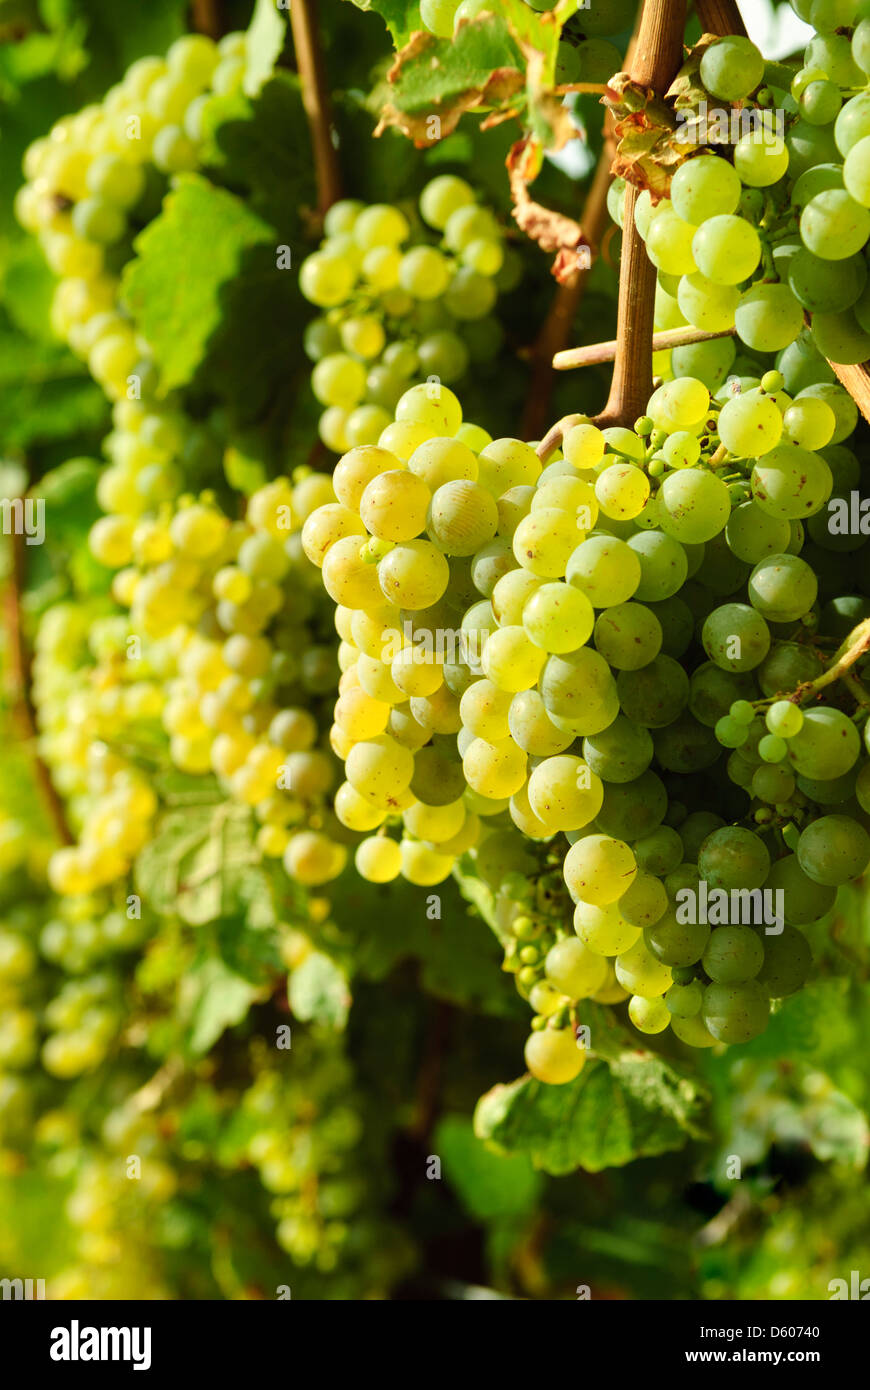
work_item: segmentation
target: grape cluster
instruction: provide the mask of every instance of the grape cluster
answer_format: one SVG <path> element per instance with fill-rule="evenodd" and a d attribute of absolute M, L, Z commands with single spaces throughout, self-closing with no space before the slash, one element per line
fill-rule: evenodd
<path fill-rule="evenodd" d="M 753 352 L 778 353 L 777 364 L 792 391 L 809 370 L 817 375 L 825 360 L 852 365 L 870 358 L 870 288 L 867 283 L 866 249 L 870 234 L 870 22 L 857 2 L 793 0 L 793 9 L 817 28 L 790 80 L 790 91 L 781 90 L 782 73 L 767 72 L 764 58 L 751 40 L 733 35 L 708 44 L 701 55 L 698 78 L 709 97 L 708 129 L 691 122 L 699 111 L 686 105 L 677 114 L 693 137 L 686 144 L 688 155 L 672 175 L 668 196 L 656 201 L 644 190 L 636 203 L 635 224 L 658 271 L 657 326 L 664 330 L 688 324 L 705 331 L 735 330 L 739 340 Z M 611 200 L 611 212 L 621 221 L 619 180 Z M 717 351 L 727 358 L 731 344 Z"/>
<path fill-rule="evenodd" d="M 301 540 L 335 603 L 342 671 L 331 744 L 346 764 L 335 813 L 351 830 L 368 834 L 356 851 L 356 868 L 367 878 L 436 884 L 470 851 L 484 877 L 513 903 L 512 969 L 536 1012 L 526 1063 L 542 1081 L 565 1082 L 578 1074 L 586 1057 L 567 1025 L 576 1000 L 629 997 L 628 1016 L 641 1033 L 673 1032 L 693 1047 L 746 1041 L 764 1029 L 772 1002 L 798 989 L 811 967 L 811 952 L 799 928 L 825 915 L 839 886 L 860 875 L 870 860 L 864 696 L 817 679 L 845 634 L 834 615 L 861 620 L 864 602 L 844 573 L 834 604 L 818 605 L 819 579 L 801 552 L 810 526 L 822 561 L 838 554 L 838 540 L 824 527 L 835 476 L 859 467 L 843 441 L 856 423 L 854 407 L 838 386 L 792 401 L 778 372 L 726 383 L 715 400 L 697 377 L 674 378 L 657 388 L 635 428 L 600 428 L 578 416 L 545 468 L 529 443 L 491 438 L 463 420 L 458 400 L 447 387 L 415 386 L 404 394 L 377 445 L 354 448 L 339 460 L 332 480 L 338 500 L 311 513 Z M 762 916 L 757 893 L 747 921 L 741 896 L 765 888 L 776 916 Z M 727 758 L 723 788 L 714 791 L 709 771 Z M 556 860 L 572 902 L 552 888 Z"/>
<path fill-rule="evenodd" d="M 319 424 L 321 440 L 339 455 L 354 446 L 374 444 L 391 420 L 396 402 L 412 380 L 434 378 L 452 386 L 466 374 L 470 362 L 490 360 L 499 350 L 502 335 L 499 323 L 491 314 L 499 292 L 517 285 L 520 263 L 503 243 L 503 234 L 493 214 L 479 204 L 469 183 L 454 175 L 439 175 L 425 187 L 419 201 L 420 221 L 391 205 L 342 200 L 330 207 L 324 219 L 325 240 L 300 268 L 299 283 L 304 297 L 324 311 L 305 328 L 305 350 L 314 364 L 310 383 L 323 410 Z M 441 245 L 434 244 L 433 232 L 441 235 Z"/>
<path fill-rule="evenodd" d="M 147 349 L 119 305 L 119 275 L 132 253 L 132 238 L 158 212 L 168 177 L 197 168 L 211 103 L 240 89 L 246 72 L 246 35 L 232 32 L 216 44 L 204 35 L 186 35 L 174 43 L 165 56 L 139 59 L 102 101 L 55 123 L 48 136 L 31 144 L 24 157 L 25 182 L 16 197 L 16 213 L 22 225 L 37 236 L 49 266 L 59 278 L 52 309 L 52 326 L 82 359 L 111 399 L 125 395 L 128 375 L 146 370 Z"/>

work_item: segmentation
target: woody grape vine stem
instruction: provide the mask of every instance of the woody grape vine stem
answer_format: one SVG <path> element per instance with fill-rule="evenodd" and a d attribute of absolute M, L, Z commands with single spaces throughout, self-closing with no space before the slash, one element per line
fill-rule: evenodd
<path fill-rule="evenodd" d="M 310 130 L 318 190 L 318 210 L 321 216 L 341 197 L 342 183 L 336 147 L 333 143 L 333 131 L 330 95 L 325 73 L 315 11 L 315 0 L 293 0 L 290 11 L 291 25 L 304 106 Z"/>
<path fill-rule="evenodd" d="M 618 340 L 614 339 L 584 347 L 568 349 L 556 354 L 553 360 L 553 367 L 559 371 L 614 361 L 618 348 Z M 652 338 L 653 352 L 704 342 L 733 335 L 737 331 L 733 328 L 715 331 L 701 331 L 690 326 L 656 333 Z"/>
<path fill-rule="evenodd" d="M 10 537 L 11 565 L 5 596 L 5 620 L 8 675 L 13 711 L 29 754 L 37 787 L 58 839 L 65 845 L 73 844 L 74 838 L 68 826 L 64 805 L 52 781 L 49 769 L 38 751 L 38 734 L 35 711 L 31 697 L 30 658 L 23 629 L 22 600 L 25 585 L 24 560 L 24 537 L 14 532 Z"/>
<path fill-rule="evenodd" d="M 652 344 L 656 271 L 648 257 L 642 239 L 635 226 L 635 208 L 640 190 L 630 182 L 626 187 L 623 221 L 623 238 L 619 284 L 617 346 L 612 382 L 607 404 L 597 422 L 600 426 L 630 425 L 644 413 L 652 388 Z M 630 72 L 633 82 L 658 94 L 665 93 L 682 62 L 686 5 L 685 0 L 645 0 Z"/>

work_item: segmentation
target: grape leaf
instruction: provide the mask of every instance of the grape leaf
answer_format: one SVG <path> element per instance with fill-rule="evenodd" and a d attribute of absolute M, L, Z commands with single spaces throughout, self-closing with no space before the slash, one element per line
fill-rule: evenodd
<path fill-rule="evenodd" d="M 543 1181 L 525 1154 L 502 1154 L 485 1145 L 476 1135 L 468 1120 L 459 1116 L 446 1116 L 439 1124 L 435 1133 L 433 1151 L 441 1160 L 443 1177 L 457 1193 L 469 1213 L 478 1221 L 491 1221 L 496 1218 L 523 1216 L 532 1210 L 540 1196 Z"/>
<path fill-rule="evenodd" d="M 527 1076 L 509 1084 L 496 1086 L 481 1098 L 475 1112 L 475 1134 L 509 1152 L 527 1152 L 537 1166 L 556 1176 L 580 1167 L 590 1172 L 624 1165 L 639 1157 L 658 1154 L 682 1147 L 690 1138 L 701 1138 L 700 1117 L 707 1095 L 700 1085 L 659 1057 L 640 1051 L 625 1054 L 608 1064 L 596 1060 L 589 1062 L 576 1080 L 561 1086 L 547 1086 Z"/>
<path fill-rule="evenodd" d="M 246 34 L 246 67 L 243 88 L 247 95 L 256 95 L 269 77 L 283 48 L 287 32 L 284 16 L 274 0 L 256 0 L 254 12 Z"/>
<path fill-rule="evenodd" d="M 257 992 L 250 983 L 227 968 L 219 959 L 211 958 L 194 967 L 185 974 L 180 986 L 179 1014 L 189 1029 L 187 1044 L 192 1054 L 201 1055 L 209 1051 L 225 1030 L 241 1022 L 245 1017 Z"/>
<path fill-rule="evenodd" d="M 38 445 L 57 439 L 68 441 L 79 435 L 103 430 L 108 416 L 108 407 L 103 394 L 72 355 L 58 344 L 35 341 L 7 328 L 0 313 L 0 436 L 6 449 L 29 450 Z"/>
<path fill-rule="evenodd" d="M 420 13 L 419 0 L 350 0 L 360 10 L 377 14 L 383 19 L 397 48 L 405 44 L 413 32 L 422 28 Z"/>
<path fill-rule="evenodd" d="M 316 951 L 309 954 L 296 969 L 291 972 L 288 982 L 288 999 L 293 1015 L 305 1022 L 318 1022 L 339 1031 L 345 1027 L 351 1003 L 351 996 L 347 977 L 335 961 L 321 952 Z"/>
<path fill-rule="evenodd" d="M 175 912 L 185 921 L 197 925 L 245 911 L 263 890 L 259 880 L 258 851 L 254 848 L 251 813 L 245 808 L 231 803 L 191 806 L 164 814 L 153 837 L 139 855 L 135 871 L 137 891 L 155 912 L 166 915 Z"/>

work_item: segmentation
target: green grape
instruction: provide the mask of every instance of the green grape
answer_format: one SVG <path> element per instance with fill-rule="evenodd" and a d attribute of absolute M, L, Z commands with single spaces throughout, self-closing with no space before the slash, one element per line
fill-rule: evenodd
<path fill-rule="evenodd" d="M 744 99 L 762 82 L 764 74 L 764 59 L 758 49 L 749 39 L 736 36 L 730 36 L 715 41 L 706 48 L 702 57 L 700 68 L 701 82 L 712 95 L 724 101 L 731 102 Z"/>
<path fill-rule="evenodd" d="M 778 351 L 788 346 L 799 334 L 803 326 L 803 309 L 788 286 L 783 284 L 759 283 L 744 292 L 736 309 L 735 320 L 738 335 L 745 344 L 754 351 L 765 352 Z"/>
<path fill-rule="evenodd" d="M 319 307 L 327 308 L 342 304 L 350 295 L 356 277 L 352 264 L 346 259 L 320 251 L 313 253 L 303 261 L 299 274 L 299 287 L 305 298 Z"/>
<path fill-rule="evenodd" d="M 557 1031 L 550 1027 L 530 1034 L 525 1045 L 524 1058 L 529 1071 L 536 1080 L 549 1085 L 565 1084 L 575 1079 L 581 1071 L 586 1061 L 586 1053 L 578 1047 L 573 1032 L 570 1028 Z"/>
<path fill-rule="evenodd" d="M 483 671 L 500 689 L 514 693 L 532 688 L 537 681 L 546 660 L 546 653 L 532 642 L 522 626 L 507 626 L 498 629 L 490 634 L 483 650 L 482 663 Z"/>
<path fill-rule="evenodd" d="M 387 883 L 398 877 L 402 867 L 402 855 L 398 842 L 382 836 L 372 836 L 362 841 L 358 846 L 355 853 L 355 866 L 361 878 L 374 883 Z"/>
<path fill-rule="evenodd" d="M 713 284 L 727 286 L 740 284 L 753 274 L 761 258 L 761 243 L 755 228 L 738 216 L 731 214 L 718 214 L 704 221 L 695 232 L 692 242 L 692 253 L 698 270 Z"/>
<path fill-rule="evenodd" d="M 692 378 L 682 378 L 666 382 L 654 391 L 648 402 L 647 413 L 654 425 L 668 432 L 692 430 L 705 420 L 710 404 L 709 392 L 702 382 Z M 626 444 L 635 443 L 640 449 L 643 443 L 629 432 L 622 430 L 619 434 L 628 436 Z M 607 435 L 615 435 L 618 431 L 610 430 Z"/>
<path fill-rule="evenodd" d="M 478 483 L 469 479 L 456 479 L 441 485 L 432 496 L 428 520 L 428 532 L 433 542 L 448 556 L 471 556 L 494 538 L 498 522 L 498 513 L 495 501 L 490 493 Z"/>
<path fill-rule="evenodd" d="M 692 612 L 682 598 L 675 596 L 661 602 L 648 605 L 658 619 L 662 629 L 662 653 L 675 658 L 681 657 L 685 652 L 692 638 L 694 623 Z"/>
<path fill-rule="evenodd" d="M 723 925 L 715 928 L 711 933 L 703 955 L 703 967 L 710 979 L 716 983 L 726 985 L 741 984 L 756 977 L 761 969 L 765 953 L 761 939 L 749 925 Z"/>
<path fill-rule="evenodd" d="M 841 105 L 841 97 L 838 88 L 826 78 L 808 83 L 801 93 L 798 103 L 803 119 L 814 125 L 829 125 L 838 115 Z"/>
<path fill-rule="evenodd" d="M 823 707 L 814 707 L 805 710 L 800 728 L 788 738 L 788 755 L 790 763 L 801 776 L 815 780 L 832 780 L 843 775 L 853 767 L 860 753 L 861 739 L 855 724 L 839 710 Z M 790 705 L 789 709 L 797 711 L 795 706 Z"/>
<path fill-rule="evenodd" d="M 472 560 L 471 569 L 471 578 L 476 589 L 486 597 L 491 597 L 499 580 L 512 571 L 514 563 L 513 553 L 509 542 L 499 536 L 476 552 Z"/>
<path fill-rule="evenodd" d="M 451 385 L 465 375 L 469 362 L 469 352 L 467 346 L 458 335 L 448 330 L 442 330 L 426 336 L 418 343 L 418 354 L 421 373 L 428 377 L 434 376 L 446 384 Z"/>
<path fill-rule="evenodd" d="M 836 887 L 819 883 L 805 873 L 794 853 L 783 856 L 772 864 L 765 886 L 772 893 L 782 893 L 783 913 L 786 922 L 795 926 L 805 925 L 820 919 L 830 910 L 836 898 Z"/>
<path fill-rule="evenodd" d="M 634 781 L 649 767 L 653 754 L 653 745 L 651 736 L 646 728 L 620 714 L 607 728 L 600 732 L 586 737 L 583 742 L 583 756 L 590 767 L 603 781 L 610 783 L 625 783 Z"/>
<path fill-rule="evenodd" d="M 671 367 L 675 376 L 690 376 L 699 379 L 712 393 L 721 387 L 733 365 L 736 353 L 735 343 L 731 337 L 727 337 L 674 348 L 671 352 Z"/>
<path fill-rule="evenodd" d="M 852 145 L 846 156 L 843 168 L 843 178 L 846 190 L 853 199 L 864 208 L 870 207 L 870 130 Z"/>
<path fill-rule="evenodd" d="M 549 832 L 578 830 L 594 819 L 603 804 L 604 792 L 602 782 L 581 759 L 566 755 L 544 758 L 532 771 L 528 785 L 528 799 L 532 810 Z"/>
<path fill-rule="evenodd" d="M 703 1022 L 714 1038 L 721 1042 L 732 1044 L 748 1042 L 765 1031 L 769 1015 L 769 1000 L 766 991 L 755 979 L 735 985 L 712 983 L 705 989 L 702 1007 Z"/>
<path fill-rule="evenodd" d="M 694 1019 L 700 1011 L 703 1000 L 703 988 L 699 980 L 694 980 L 685 984 L 675 983 L 669 988 L 663 997 L 665 1005 L 672 1016 L 680 1020 Z"/>
<path fill-rule="evenodd" d="M 646 999 L 655 999 L 664 994 L 672 982 L 671 970 L 667 965 L 659 961 L 649 950 L 642 936 L 630 947 L 616 957 L 614 967 L 617 979 L 624 988 L 636 995 Z"/>
<path fill-rule="evenodd" d="M 813 963 L 811 949 L 803 934 L 792 927 L 786 926 L 780 935 L 765 936 L 763 945 L 764 959 L 756 978 L 773 999 L 782 998 L 794 993 L 802 987 L 808 978 Z"/>
<path fill-rule="evenodd" d="M 651 954 L 663 964 L 673 967 L 689 966 L 700 960 L 710 935 L 710 926 L 702 922 L 680 921 L 675 912 L 668 908 L 654 925 L 644 929 L 644 941 Z"/>
<path fill-rule="evenodd" d="M 640 777 L 629 783 L 608 782 L 605 787 L 602 805 L 597 814 L 596 824 L 600 830 L 617 839 L 635 840 L 653 832 L 661 823 L 667 810 L 667 794 L 661 779 L 648 769 Z"/>
<path fill-rule="evenodd" d="M 89 165 L 86 176 L 87 190 L 98 199 L 126 210 L 135 205 L 143 194 L 146 182 L 144 172 L 141 166 L 129 162 L 114 154 L 106 153 L 96 156 Z"/>
<path fill-rule="evenodd" d="M 703 842 L 713 831 L 722 827 L 724 823 L 721 817 L 712 812 L 700 811 L 690 814 L 680 825 L 679 833 L 686 858 L 691 864 L 695 864 L 700 847 Z"/>
<path fill-rule="evenodd" d="M 797 399 L 803 399 L 808 397 L 821 399 L 827 403 L 834 412 L 838 424 L 830 443 L 837 444 L 850 436 L 858 422 L 858 407 L 849 394 L 838 384 L 825 381 L 818 381 L 800 390 Z"/>
<path fill-rule="evenodd" d="M 601 612 L 594 626 L 594 640 L 596 648 L 612 668 L 620 670 L 636 670 L 648 664 L 658 655 L 662 642 L 662 630 L 660 622 L 652 610 L 639 603 L 630 602 L 610 607 Z"/>
<path fill-rule="evenodd" d="M 545 970 L 548 982 L 569 999 L 587 998 L 603 985 L 607 973 L 604 957 L 591 949 L 578 937 L 569 937 L 559 942 L 551 948 L 546 957 Z"/>
<path fill-rule="evenodd" d="M 549 656 L 543 668 L 538 684 L 544 704 L 550 717 L 555 720 L 583 722 L 590 719 L 594 724 L 595 717 L 612 697 L 613 681 L 608 665 L 599 654 L 586 646 L 574 652 Z"/>
<path fill-rule="evenodd" d="M 717 1040 L 707 1029 L 700 1016 L 685 1018 L 673 1015 L 671 1019 L 671 1028 L 676 1037 L 687 1045 L 695 1048 L 710 1047 L 715 1046 Z"/>
<path fill-rule="evenodd" d="M 748 591 L 750 602 L 762 617 L 770 622 L 785 623 L 794 621 L 810 610 L 817 597 L 818 582 L 812 568 L 797 555 L 781 554 L 765 557 L 755 566 L 749 578 Z"/>
<path fill-rule="evenodd" d="M 627 543 L 628 547 L 640 559 L 641 577 L 634 595 L 645 602 L 659 602 L 672 596 L 681 589 L 688 573 L 688 559 L 683 546 L 671 536 L 657 530 L 649 530 L 631 537 Z"/>
<path fill-rule="evenodd" d="M 104 246 L 110 246 L 116 243 L 124 236 L 127 224 L 122 208 L 112 201 L 94 195 L 83 199 L 76 203 L 72 211 L 72 226 L 77 235 L 87 241 L 95 242 Z"/>
<path fill-rule="evenodd" d="M 788 274 L 789 287 L 802 306 L 813 313 L 840 313 L 852 307 L 860 297 L 867 281 L 867 269 L 863 256 L 857 255 L 835 260 L 824 260 L 803 246 L 790 260 Z"/>
<path fill-rule="evenodd" d="M 639 840 L 634 847 L 635 854 L 640 870 L 662 876 L 676 868 L 683 858 L 683 845 L 680 835 L 669 826 L 660 826 L 657 830 Z"/>
<path fill-rule="evenodd" d="M 818 193 L 804 208 L 800 220 L 800 235 L 806 247 L 815 255 L 824 260 L 841 260 L 860 252 L 870 236 L 870 213 L 844 189 L 831 188 Z"/>
<path fill-rule="evenodd" d="M 541 472 L 541 464 L 534 450 L 527 444 L 518 440 L 506 438 L 494 440 L 483 449 L 478 456 L 479 480 L 497 499 L 513 487 L 534 485 Z"/>
<path fill-rule="evenodd" d="M 377 567 L 377 576 L 383 596 L 398 607 L 412 610 L 425 609 L 438 602 L 446 590 L 450 575 L 449 564 L 444 556 L 430 541 L 412 540 L 394 546 L 380 561 Z"/>
<path fill-rule="evenodd" d="M 584 533 L 578 526 L 576 517 L 568 512 L 553 508 L 541 508 L 527 514 L 517 525 L 513 538 L 513 551 L 518 563 L 540 577 L 550 579 L 561 578 L 575 549 L 584 538 Z"/>
<path fill-rule="evenodd" d="M 631 1021 L 638 1030 L 644 1034 L 653 1035 L 663 1031 L 669 1026 L 671 1015 L 663 1001 L 657 998 L 652 1000 L 646 999 L 641 996 L 633 996 L 629 1001 L 628 1014 Z"/>
<path fill-rule="evenodd" d="M 440 175 L 430 181 L 421 192 L 419 203 L 421 216 L 428 225 L 443 232 L 451 215 L 460 208 L 474 204 L 475 199 L 473 189 L 466 181 L 454 175 Z"/>
<path fill-rule="evenodd" d="M 581 590 L 595 608 L 605 608 L 625 603 L 635 593 L 641 577 L 641 561 L 627 543 L 612 536 L 596 534 L 581 542 L 572 553 L 566 566 L 565 577 L 568 583 Z"/>
<path fill-rule="evenodd" d="M 566 732 L 556 727 L 549 716 L 540 693 L 535 689 L 515 693 L 511 698 L 508 716 L 509 732 L 515 743 L 528 754 L 535 757 L 548 757 L 565 751 L 574 740 L 573 732 Z"/>
<path fill-rule="evenodd" d="M 711 728 L 730 711 L 732 704 L 743 697 L 752 696 L 755 692 L 752 678 L 746 674 L 723 668 L 713 662 L 705 662 L 694 671 L 690 679 L 688 706 L 690 712 L 699 722 Z"/>
<path fill-rule="evenodd" d="M 698 225 L 712 216 L 732 214 L 736 211 L 740 196 L 741 186 L 739 175 L 728 161 L 715 155 L 705 154 L 685 161 L 677 168 L 671 181 L 670 197 L 675 211 L 684 221 Z"/>
<path fill-rule="evenodd" d="M 750 391 L 734 397 L 725 404 L 719 414 L 718 431 L 721 440 L 730 453 L 737 457 L 760 457 L 779 443 L 783 429 L 783 417 L 774 401 L 760 392 Z"/>
<path fill-rule="evenodd" d="M 565 583 L 547 583 L 536 589 L 527 600 L 522 612 L 522 623 L 527 635 L 535 645 L 552 654 L 561 654 L 573 651 L 585 644 L 593 631 L 594 613 L 590 601 L 579 589 Z"/>
<path fill-rule="evenodd" d="M 683 774 L 704 770 L 712 765 L 719 758 L 720 746 L 708 728 L 685 712 L 664 729 L 657 732 L 654 738 L 655 752 L 659 764 L 666 770 Z"/>
<path fill-rule="evenodd" d="M 768 765 L 759 768 L 754 772 L 750 789 L 752 796 L 760 799 L 772 806 L 787 803 L 793 794 L 796 784 L 794 777 L 782 766 Z"/>
<path fill-rule="evenodd" d="M 712 832 L 702 844 L 699 852 L 698 865 L 699 875 L 713 887 L 730 890 L 737 888 L 753 889 L 763 885 L 770 869 L 770 856 L 764 843 L 756 834 L 739 826 L 726 826 Z"/>
<path fill-rule="evenodd" d="M 831 493 L 833 482 L 830 469 L 824 459 L 818 455 L 794 445 L 778 445 L 757 462 L 753 468 L 751 482 L 753 499 L 763 511 L 773 516 L 791 520 L 809 516 L 821 509 Z"/>
<path fill-rule="evenodd" d="M 689 678 L 677 661 L 668 656 L 661 654 L 646 666 L 636 671 L 620 671 L 617 677 L 617 689 L 622 710 L 629 719 L 648 728 L 661 728 L 672 722 L 682 711 L 688 701 Z"/>
<path fill-rule="evenodd" d="M 692 275 L 698 268 L 693 250 L 693 238 L 697 232 L 694 225 L 683 221 L 672 209 L 667 208 L 657 213 L 649 225 L 645 239 L 647 254 L 658 270 L 672 275 Z"/>
<path fill-rule="evenodd" d="M 618 901 L 618 909 L 626 921 L 640 929 L 650 926 L 660 918 L 667 908 L 668 900 L 665 888 L 660 879 L 650 874 L 639 872 L 629 888 Z"/>
<path fill-rule="evenodd" d="M 471 788 L 481 795 L 495 800 L 513 796 L 526 782 L 526 754 L 509 739 L 493 744 L 476 737 L 471 743 L 464 754 L 462 766 L 466 780 Z"/>
<path fill-rule="evenodd" d="M 829 442 L 836 428 L 836 418 L 833 411 L 824 401 L 814 398 L 806 398 L 789 407 L 783 416 L 784 433 L 794 444 L 812 451 L 825 447 Z"/>
<path fill-rule="evenodd" d="M 772 554 L 782 553 L 790 541 L 790 526 L 787 519 L 769 514 L 753 501 L 747 501 L 735 507 L 725 527 L 725 535 L 728 546 L 735 556 L 746 563 L 754 565 Z"/>
<path fill-rule="evenodd" d="M 660 494 L 662 530 L 678 541 L 694 544 L 710 540 L 722 530 L 730 514 L 731 501 L 726 485 L 714 474 L 698 468 L 679 470 L 665 478 Z"/>
<path fill-rule="evenodd" d="M 592 950 L 604 956 L 614 956 L 629 949 L 640 937 L 640 928 L 628 922 L 620 913 L 618 903 L 601 907 L 580 901 L 576 904 L 574 915 L 574 928 L 579 938 Z"/>
<path fill-rule="evenodd" d="M 744 604 L 730 603 L 714 609 L 703 623 L 702 640 L 706 653 L 716 665 L 727 671 L 744 672 L 755 668 L 765 659 L 770 646 L 770 633 L 763 616 Z"/>

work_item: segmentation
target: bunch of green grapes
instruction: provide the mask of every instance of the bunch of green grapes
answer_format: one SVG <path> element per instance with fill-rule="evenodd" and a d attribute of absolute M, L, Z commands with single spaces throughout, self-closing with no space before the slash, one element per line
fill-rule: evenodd
<path fill-rule="evenodd" d="M 501 346 L 501 327 L 491 312 L 500 291 L 515 287 L 520 274 L 520 261 L 503 245 L 503 233 L 493 213 L 479 204 L 469 183 L 453 175 L 439 175 L 424 188 L 419 201 L 420 220 L 410 220 L 399 207 L 343 200 L 330 207 L 324 222 L 325 237 L 319 249 L 303 261 L 298 278 L 303 295 L 324 312 L 305 328 L 305 350 L 314 364 L 311 380 L 314 395 L 324 408 L 318 428 L 325 446 L 340 454 L 355 446 L 374 444 L 391 421 L 395 403 L 412 382 L 433 378 L 452 386 L 467 373 L 470 363 L 491 359 Z"/>
<path fill-rule="evenodd" d="M 365 1280 L 371 1290 L 388 1288 L 407 1263 L 408 1253 L 400 1236 L 380 1211 L 385 1193 L 374 1142 L 365 1120 L 364 1100 L 340 1042 L 294 1030 L 289 1069 L 261 1057 L 252 1084 L 243 1092 L 234 1115 L 234 1128 L 246 1136 L 243 1148 L 234 1157 L 241 1166 L 253 1166 L 270 1200 L 277 1242 L 295 1264 L 331 1278 Z"/>
<path fill-rule="evenodd" d="M 461 405 L 448 387 L 416 386 L 404 394 L 378 444 L 351 449 L 335 466 L 336 501 L 311 513 L 301 540 L 335 603 L 342 672 L 331 743 L 346 764 L 334 811 L 352 830 L 370 833 L 355 852 L 359 873 L 380 883 L 401 875 L 422 886 L 440 882 L 466 852 L 516 882 L 517 831 L 560 867 L 573 907 L 556 925 L 515 901 L 517 982 L 537 1009 L 526 1057 L 542 1081 L 570 1081 L 584 1063 L 566 1019 L 574 1002 L 619 987 L 629 993 L 628 1018 L 643 1034 L 672 1030 L 693 1047 L 747 1041 L 765 1028 L 772 1002 L 799 988 L 812 964 L 802 927 L 827 913 L 838 887 L 860 876 L 870 860 L 866 698 L 833 685 L 813 686 L 866 602 L 850 588 L 867 538 L 854 537 L 836 601 L 820 606 L 817 570 L 841 552 L 827 525 L 834 481 L 858 466 L 844 441 L 856 423 L 856 407 L 839 387 L 791 399 L 778 372 L 728 382 L 716 399 L 698 377 L 676 377 L 657 388 L 636 428 L 600 428 L 578 416 L 546 467 L 529 443 L 490 437 L 462 419 Z M 732 891 L 766 889 L 777 916 L 764 918 L 755 895 L 750 922 Z M 699 908 L 714 889 L 725 899 L 724 917 Z"/>
<path fill-rule="evenodd" d="M 802 377 L 805 383 L 834 379 L 826 373 L 824 359 L 843 364 L 857 364 L 870 357 L 870 298 L 865 251 L 870 235 L 870 23 L 859 0 L 792 1 L 794 10 L 817 29 L 804 52 L 802 67 L 767 66 L 759 49 L 746 37 L 729 36 L 708 44 L 701 57 L 698 78 L 708 95 L 706 124 L 697 124 L 698 110 L 688 106 L 676 112 L 684 125 L 686 157 L 670 179 L 669 196 L 655 201 L 644 191 L 636 204 L 635 222 L 658 273 L 657 324 L 664 329 L 689 324 L 706 332 L 735 328 L 739 340 L 753 352 L 783 354 L 778 363 L 786 378 Z M 621 219 L 618 187 L 610 208 Z"/>
<path fill-rule="evenodd" d="M 256 842 L 264 857 L 281 859 L 292 879 L 309 887 L 327 882 L 344 868 L 346 833 L 324 804 L 335 778 L 332 753 L 322 746 L 316 708 L 321 694 L 335 683 L 335 638 L 329 606 L 300 540 L 309 514 L 336 501 L 331 479 L 301 468 L 293 481 L 281 477 L 250 496 L 245 520 L 230 521 L 210 494 L 185 496 L 146 515 L 118 511 L 97 521 L 89 539 L 94 558 L 116 570 L 111 591 L 121 610 L 112 620 L 119 637 L 118 651 L 102 662 L 91 684 L 110 687 L 118 720 L 116 735 L 137 715 L 147 716 L 153 750 L 190 776 L 214 774 L 228 797 L 252 808 L 260 824 Z"/>
<path fill-rule="evenodd" d="M 165 56 L 138 59 L 102 102 L 56 122 L 48 135 L 29 146 L 24 159 L 26 182 L 15 198 L 20 223 L 38 237 L 49 266 L 60 277 L 52 308 L 52 326 L 82 359 L 111 399 L 126 395 L 128 376 L 138 373 L 147 350 L 127 316 L 119 308 L 119 275 L 131 255 L 133 237 L 158 211 L 168 177 L 197 168 L 211 104 L 240 90 L 246 70 L 246 35 L 232 32 L 217 43 L 202 35 L 186 35 L 174 43 Z"/>

